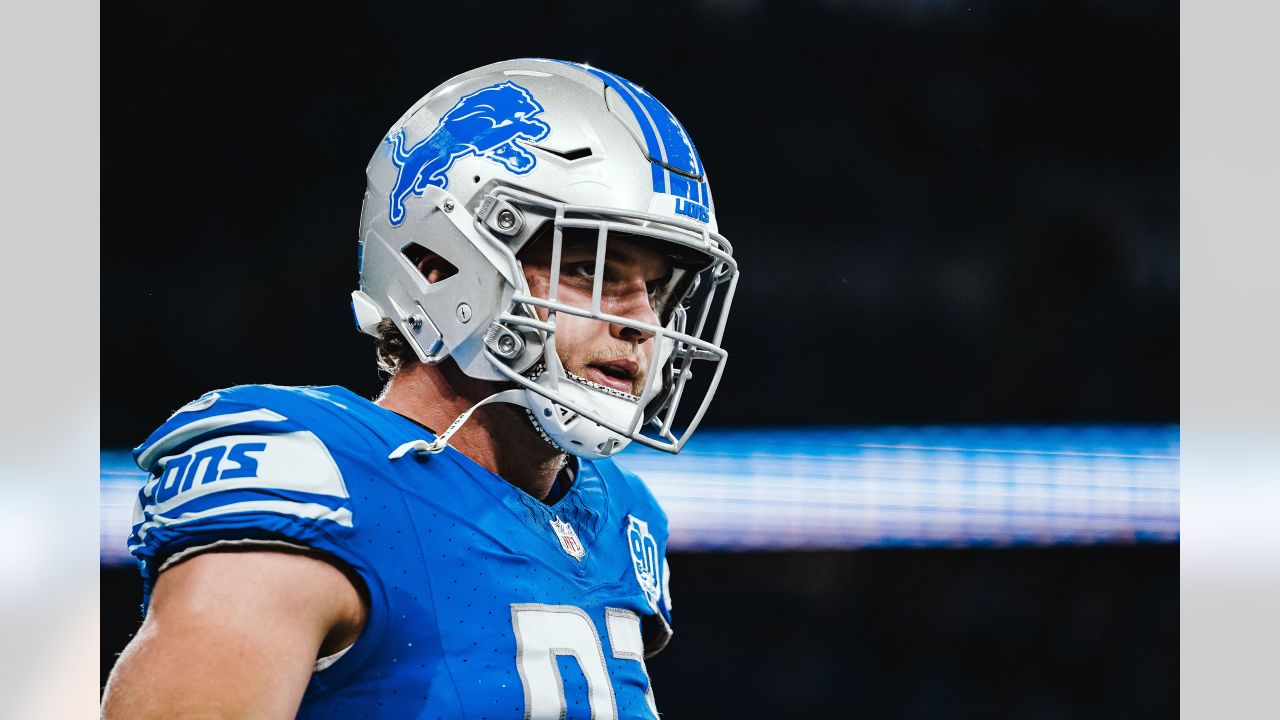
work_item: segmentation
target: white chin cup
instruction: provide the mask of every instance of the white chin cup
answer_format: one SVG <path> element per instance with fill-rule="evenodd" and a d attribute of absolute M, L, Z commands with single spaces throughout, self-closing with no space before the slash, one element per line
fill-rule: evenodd
<path fill-rule="evenodd" d="M 539 428 L 553 445 L 570 454 L 587 459 L 601 459 L 610 457 L 629 445 L 631 439 L 599 424 L 531 389 L 525 389 L 525 400 L 531 415 Z M 597 390 L 571 377 L 555 378 L 552 372 L 544 371 L 534 380 L 538 385 L 574 404 L 594 412 L 600 417 L 623 427 L 629 426 L 635 415 L 638 405 L 637 401 L 614 395 L 603 389 Z"/>

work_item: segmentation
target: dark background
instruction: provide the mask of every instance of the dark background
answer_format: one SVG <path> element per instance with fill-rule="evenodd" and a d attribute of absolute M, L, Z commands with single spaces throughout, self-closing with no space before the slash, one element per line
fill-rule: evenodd
<path fill-rule="evenodd" d="M 239 383 L 342 384 L 370 396 L 380 388 L 371 339 L 353 330 L 347 296 L 355 286 L 355 243 L 365 163 L 392 122 L 422 94 L 456 73 L 499 59 L 535 55 L 591 62 L 643 84 L 683 120 L 707 165 L 722 231 L 735 245 L 743 275 L 724 343 L 734 356 L 703 427 L 831 424 L 1178 421 L 1178 11 L 1175 2 L 876 0 L 392 3 L 336 9 L 317 4 L 115 3 L 103 6 L 102 446 L 134 446 L 173 409 L 209 389 Z M 1177 546 L 678 556 L 678 640 L 650 664 L 664 716 L 1067 717 L 1167 717 L 1177 710 Z M 137 619 L 134 571 L 103 569 L 104 673 Z"/>

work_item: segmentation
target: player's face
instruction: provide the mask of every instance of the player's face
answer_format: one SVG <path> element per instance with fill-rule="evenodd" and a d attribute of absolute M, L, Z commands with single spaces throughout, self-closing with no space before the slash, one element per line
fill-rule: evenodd
<path fill-rule="evenodd" d="M 621 323 L 609 323 L 560 312 L 556 316 L 555 346 L 561 361 L 567 371 L 604 386 L 637 396 L 641 394 L 654 349 L 653 334 Z M 604 313 L 655 325 L 660 322 L 654 304 L 655 291 L 671 274 L 671 265 L 663 255 L 646 245 L 620 238 L 609 238 L 601 288 L 601 309 Z M 567 232 L 562 247 L 557 301 L 579 308 L 590 309 L 595 281 L 596 240 L 570 236 Z M 543 298 L 549 298 L 552 243 L 549 236 L 530 247 L 520 256 L 532 295 Z M 538 307 L 539 315 L 545 320 L 548 312 Z"/>

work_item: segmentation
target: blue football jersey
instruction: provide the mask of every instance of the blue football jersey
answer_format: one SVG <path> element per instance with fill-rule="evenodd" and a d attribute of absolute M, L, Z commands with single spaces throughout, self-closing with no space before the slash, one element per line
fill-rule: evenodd
<path fill-rule="evenodd" d="M 666 553 L 667 517 L 642 482 L 610 461 L 581 461 L 569 490 L 552 505 L 539 501 L 449 447 L 437 454 L 395 452 L 412 441 L 435 439 L 426 429 L 341 387 L 290 387 L 250 385 L 211 392 L 180 409 L 133 452 L 136 462 L 151 475 L 139 494 L 129 546 L 143 569 L 144 605 L 165 564 L 218 545 L 259 543 L 308 548 L 338 558 L 363 580 L 370 602 L 367 625 L 357 642 L 337 658 L 319 662 L 301 704 L 300 718 L 656 718 L 656 711 L 644 660 L 664 646 L 671 635 Z"/>

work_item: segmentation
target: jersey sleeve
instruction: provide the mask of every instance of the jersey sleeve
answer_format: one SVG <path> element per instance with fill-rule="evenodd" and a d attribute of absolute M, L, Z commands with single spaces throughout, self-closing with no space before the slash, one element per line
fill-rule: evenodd
<path fill-rule="evenodd" d="M 208 393 L 177 411 L 132 453 L 136 462 L 150 476 L 137 497 L 128 545 L 143 570 L 145 607 L 157 575 L 172 561 L 211 546 L 242 543 L 272 543 L 320 551 L 337 557 L 358 571 L 368 568 L 351 546 L 356 513 L 343 471 L 344 457 L 354 452 L 326 443 L 317 432 L 325 417 L 323 409 L 314 410 L 284 389 L 265 386 L 244 386 Z"/>

